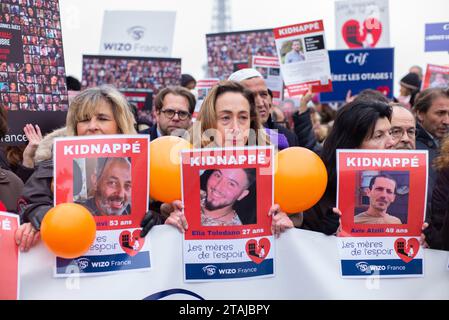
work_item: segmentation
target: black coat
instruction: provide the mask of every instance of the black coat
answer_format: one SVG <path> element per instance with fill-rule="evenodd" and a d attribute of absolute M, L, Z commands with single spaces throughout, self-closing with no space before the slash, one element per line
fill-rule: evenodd
<path fill-rule="evenodd" d="M 424 232 L 426 236 L 426 241 L 432 249 L 440 249 L 444 248 L 449 251 L 449 240 L 443 241 L 442 232 L 447 239 L 449 236 L 449 223 L 444 221 L 448 220 L 449 204 L 449 168 L 437 172 L 437 177 L 431 200 L 431 208 L 429 220 L 429 227 Z M 443 233 L 443 226 L 445 230 Z"/>
<path fill-rule="evenodd" d="M 140 131 L 139 134 L 149 134 L 150 136 L 150 141 L 152 141 L 158 138 L 157 130 L 157 126 L 155 123 L 153 126 L 147 129 Z"/>
<path fill-rule="evenodd" d="M 427 198 L 426 221 L 430 221 L 430 215 L 432 210 L 432 206 L 431 202 L 433 191 L 437 178 L 437 173 L 433 167 L 434 159 L 438 156 L 439 148 L 437 144 L 433 138 L 426 132 L 420 124 L 417 124 L 416 149 L 419 150 L 428 150 L 428 175 L 427 194 Z"/>
<path fill-rule="evenodd" d="M 308 110 L 302 113 L 296 112 L 293 115 L 294 127 L 294 131 L 297 137 L 299 146 L 309 149 L 319 154 L 321 153 L 322 147 L 317 141 L 314 133 L 310 115 L 310 109 L 306 109 Z"/>
<path fill-rule="evenodd" d="M 285 136 L 288 142 L 290 148 L 291 147 L 300 146 L 299 143 L 297 136 L 291 131 L 285 127 L 278 124 L 274 123 L 270 115 L 267 121 L 263 126 L 272 130 L 277 130 L 279 134 L 281 134 Z"/>

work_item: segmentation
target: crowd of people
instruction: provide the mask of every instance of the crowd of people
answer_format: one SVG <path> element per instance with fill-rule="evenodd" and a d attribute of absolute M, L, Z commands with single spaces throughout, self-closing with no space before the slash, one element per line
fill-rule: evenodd
<path fill-rule="evenodd" d="M 192 120 L 196 99 L 191 91 L 195 84 L 190 77 L 184 77 L 191 87 L 171 86 L 162 88 L 154 98 L 154 124 L 140 134 L 149 134 L 151 141 L 161 136 L 176 135 L 189 139 L 197 147 L 220 147 L 234 145 L 244 146 L 273 144 L 280 150 L 294 146 L 302 146 L 318 153 L 327 169 L 328 183 L 323 197 L 310 209 L 289 216 L 275 203 L 267 213 L 272 216 L 272 230 L 276 236 L 293 227 L 334 235 L 339 231 L 341 213 L 336 206 L 337 180 L 336 149 L 420 149 L 429 151 L 429 170 L 426 223 L 423 227 L 424 245 L 437 249 L 449 249 L 449 183 L 449 141 L 446 137 L 449 129 L 449 88 L 431 88 L 418 92 L 414 90 L 400 92 L 407 95 L 391 101 L 378 91 L 367 89 L 355 96 L 348 96 L 348 101 L 336 111 L 326 105 L 322 105 L 310 91 L 302 97 L 297 108 L 292 104 L 273 106 L 272 95 L 262 75 L 256 69 L 246 68 L 235 72 L 212 88 L 204 100 L 195 123 L 201 129 L 195 132 Z M 12 153 L 5 150 L 1 153 L 1 177 L 6 171 L 8 178 L 5 186 L 9 192 L 0 193 L 0 199 L 10 211 L 20 214 L 22 224 L 17 233 L 17 242 L 25 252 L 38 241 L 40 224 L 47 211 L 53 206 L 53 168 L 52 141 L 59 136 L 77 136 L 103 134 L 126 134 L 138 132 L 136 114 L 122 94 L 112 86 L 103 85 L 86 89 L 73 98 L 70 105 L 66 126 L 42 137 L 37 126 L 27 125 L 25 132 L 30 142 L 27 147 L 15 152 L 20 160 L 12 161 Z M 225 172 L 215 171 L 210 173 L 201 200 L 204 205 L 201 218 L 205 224 L 218 225 L 246 224 L 251 221 L 250 210 L 236 210 L 239 201 L 248 195 L 251 180 L 246 172 Z M 158 203 L 153 201 L 141 224 L 144 237 L 155 224 L 170 224 L 183 233 L 188 226 L 180 199 L 170 203 Z M 218 206 L 209 188 L 217 188 L 229 176 L 242 182 L 225 206 Z M 366 196 L 376 196 L 377 188 L 390 189 L 390 203 L 394 201 L 397 185 L 391 177 L 382 175 L 373 179 Z M 379 211 L 376 217 L 371 216 L 376 206 L 358 214 L 357 221 L 393 221 L 398 224 L 400 219 Z M 421 81 L 420 74 L 411 72 L 401 79 L 401 84 L 410 87 L 410 82 Z M 6 108 L 2 108 L 0 120 L 1 135 L 6 132 Z M 106 199 L 104 205 L 96 207 L 95 215 L 109 215 Z M 212 136 L 204 133 L 215 129 L 218 135 Z M 251 132 L 262 132 L 256 136 L 250 136 Z M 388 187 L 378 187 L 382 182 Z M 324 133 L 318 127 L 326 127 Z"/>

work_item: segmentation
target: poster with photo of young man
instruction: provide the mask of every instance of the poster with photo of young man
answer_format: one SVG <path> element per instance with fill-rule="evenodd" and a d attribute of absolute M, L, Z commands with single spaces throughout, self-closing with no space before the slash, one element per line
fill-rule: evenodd
<path fill-rule="evenodd" d="M 271 229 L 271 218 L 267 215 L 273 202 L 273 161 L 274 151 L 272 147 L 199 149 L 182 152 L 182 185 L 184 212 L 189 227 L 183 235 L 184 281 L 213 281 L 274 276 L 274 239 Z"/>

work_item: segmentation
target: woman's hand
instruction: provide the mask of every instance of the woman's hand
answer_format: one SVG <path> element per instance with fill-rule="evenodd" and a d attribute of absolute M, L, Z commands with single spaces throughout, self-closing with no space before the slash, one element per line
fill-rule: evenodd
<path fill-rule="evenodd" d="M 177 228 L 181 233 L 185 233 L 185 232 L 188 228 L 187 220 L 186 219 L 183 211 L 184 207 L 181 201 L 180 200 L 176 200 L 171 203 L 174 210 L 170 214 L 168 218 L 166 219 L 165 224 L 171 225 Z M 161 210 L 162 212 L 162 207 Z"/>
<path fill-rule="evenodd" d="M 420 241 L 420 245 L 424 248 L 429 248 L 429 246 L 426 241 L 426 238 L 424 232 L 422 232 L 420 238 L 419 243 Z M 424 231 L 427 227 L 428 229 L 429 224 L 426 222 L 424 222 L 422 226 L 422 231 Z"/>
<path fill-rule="evenodd" d="M 294 227 L 292 220 L 290 219 L 286 213 L 281 211 L 280 207 L 278 204 L 274 204 L 270 209 L 268 215 L 273 217 L 272 218 L 272 222 L 271 229 L 276 238 L 279 238 L 280 234 L 286 230 Z"/>
<path fill-rule="evenodd" d="M 28 144 L 25 149 L 23 153 L 23 160 L 22 165 L 28 168 L 34 168 L 34 157 L 39 144 L 42 139 L 42 134 L 40 129 L 38 125 L 33 126 L 32 124 L 26 124 L 23 130 L 28 140 Z"/>
<path fill-rule="evenodd" d="M 40 236 L 40 232 L 35 229 L 32 225 L 31 223 L 25 223 L 21 225 L 20 225 L 18 229 L 16 230 L 15 237 L 16 243 L 19 247 L 20 251 L 25 252 L 26 252 L 32 247 L 36 245 L 38 241 Z"/>

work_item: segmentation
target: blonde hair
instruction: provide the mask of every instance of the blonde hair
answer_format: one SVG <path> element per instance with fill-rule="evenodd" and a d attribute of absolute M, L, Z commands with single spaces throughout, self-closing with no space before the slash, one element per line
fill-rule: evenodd
<path fill-rule="evenodd" d="M 135 124 L 136 122 L 126 99 L 115 87 L 108 85 L 101 85 L 103 86 L 89 88 L 83 91 L 73 99 L 70 105 L 66 119 L 67 135 L 70 136 L 74 136 L 78 135 L 77 130 L 77 123 L 85 119 L 90 119 L 95 113 L 98 106 L 101 101 L 107 102 L 111 106 L 113 115 L 118 127 L 120 133 L 127 134 L 136 134 Z"/>
<path fill-rule="evenodd" d="M 256 145 L 270 145 L 269 139 L 265 132 L 265 130 L 261 124 L 259 116 L 257 111 L 254 97 L 252 92 L 239 83 L 234 81 L 221 81 L 210 90 L 202 105 L 196 121 L 190 131 L 190 135 L 193 140 L 193 144 L 196 144 L 196 134 L 200 134 L 201 148 L 211 143 L 210 139 L 205 139 L 202 134 L 209 129 L 217 129 L 217 123 L 216 102 L 218 97 L 228 92 L 240 93 L 248 102 L 250 107 L 250 127 L 256 134 Z M 199 132 L 195 130 L 198 126 L 197 124 L 201 125 Z"/>

